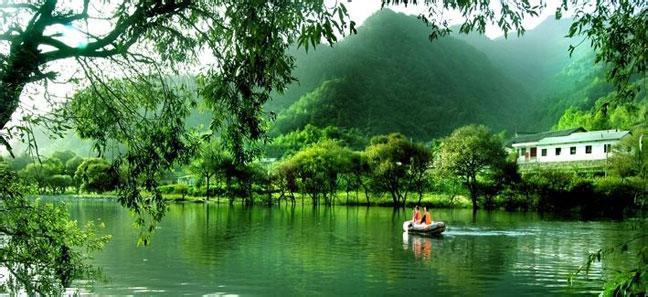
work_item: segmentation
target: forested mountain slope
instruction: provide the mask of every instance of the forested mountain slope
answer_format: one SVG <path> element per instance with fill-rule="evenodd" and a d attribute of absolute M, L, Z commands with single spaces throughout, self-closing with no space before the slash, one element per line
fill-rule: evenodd
<path fill-rule="evenodd" d="M 464 41 L 451 37 L 431 42 L 426 38 L 430 29 L 415 18 L 384 9 L 365 21 L 356 35 L 348 37 L 333 48 L 321 47 L 307 54 L 298 52 L 296 56 L 297 68 L 295 75 L 298 80 L 284 95 L 278 96 L 267 106 L 269 110 L 279 113 L 273 132 L 279 134 L 300 129 L 309 123 L 322 127 L 330 125 L 346 128 L 356 128 L 370 135 L 393 132 L 401 132 L 420 141 L 445 135 L 457 127 L 471 123 L 483 123 L 496 130 L 506 130 L 525 129 L 523 120 L 530 110 L 525 106 L 532 100 L 521 84 L 510 79 L 483 53 Z"/>

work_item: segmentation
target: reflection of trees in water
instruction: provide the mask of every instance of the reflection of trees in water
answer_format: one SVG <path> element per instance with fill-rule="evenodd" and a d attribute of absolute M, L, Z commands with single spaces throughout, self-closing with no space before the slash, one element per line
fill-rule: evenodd
<path fill-rule="evenodd" d="M 224 257 L 241 246 L 253 227 L 251 210 L 223 204 L 184 204 L 174 205 L 168 215 L 174 223 L 182 225 L 177 227 L 181 233 L 176 244 L 180 245 L 180 251 L 188 260 L 197 265 L 211 267 L 218 266 Z"/>
<path fill-rule="evenodd" d="M 151 270 L 144 272 L 147 277 L 168 273 L 169 264 L 179 274 L 178 279 L 199 280 L 207 286 L 218 281 L 239 284 L 249 283 L 259 287 L 285 288 L 277 292 L 295 295 L 310 294 L 310 289 L 327 284 L 336 284 L 330 293 L 394 294 L 391 288 L 419 288 L 424 281 L 438 283 L 434 291 L 483 296 L 485 287 L 500 292 L 504 290 L 534 290 L 534 283 L 539 293 L 547 291 L 543 286 L 561 284 L 561 273 L 571 272 L 583 261 L 586 250 L 597 248 L 607 243 L 619 242 L 624 236 L 619 227 L 610 223 L 543 222 L 535 215 L 478 212 L 477 224 L 473 224 L 470 210 L 433 210 L 433 217 L 449 222 L 449 230 L 464 230 L 487 233 L 489 227 L 498 230 L 530 230 L 531 236 L 469 236 L 447 235 L 442 238 L 430 238 L 411 235 L 407 240 L 401 241 L 402 224 L 411 214 L 411 210 L 394 211 L 390 209 L 357 207 L 297 207 L 249 208 L 212 204 L 173 204 L 155 236 L 151 248 L 134 248 L 137 233 L 130 223 L 132 219 L 124 209 L 113 203 L 87 201 L 80 204 L 70 203 L 76 218 L 102 218 L 107 227 L 106 232 L 116 235 L 101 257 L 103 262 L 113 263 L 107 273 L 108 277 L 122 271 Z M 603 266 L 611 269 L 628 262 L 622 258 L 605 260 Z M 148 265 L 141 265 L 142 257 L 149 258 Z"/>
<path fill-rule="evenodd" d="M 439 239 L 420 237 L 412 238 L 413 257 L 440 276 L 441 282 L 452 287 L 454 291 L 461 292 L 469 296 L 474 295 L 483 295 L 484 283 L 491 279 L 503 278 L 511 264 L 510 256 L 514 254 L 514 247 L 501 238 L 495 237 L 489 238 L 473 236 L 453 237 L 446 236 Z"/>

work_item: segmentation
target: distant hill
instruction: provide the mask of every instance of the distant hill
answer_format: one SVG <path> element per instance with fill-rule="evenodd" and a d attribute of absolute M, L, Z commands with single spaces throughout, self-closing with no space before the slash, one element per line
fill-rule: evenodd
<path fill-rule="evenodd" d="M 559 73 L 563 71 L 565 67 L 571 64 L 576 60 L 580 62 L 593 63 L 592 52 L 587 41 L 578 45 L 571 58 L 568 50 L 570 45 L 575 45 L 581 42 L 581 38 L 575 39 L 566 38 L 572 19 L 555 20 L 552 16 L 548 18 L 531 30 L 526 31 L 523 35 L 519 36 L 514 32 L 509 34 L 508 38 L 500 37 L 492 40 L 482 35 L 475 33 L 467 34 L 458 34 L 454 36 L 465 41 L 482 51 L 503 72 L 510 78 L 522 84 L 527 91 L 536 98 L 554 94 L 553 81 Z"/>
<path fill-rule="evenodd" d="M 472 123 L 483 123 L 495 130 L 527 129 L 525 117 L 529 112 L 526 105 L 532 102 L 532 98 L 521 84 L 509 78 L 482 52 L 465 41 L 450 37 L 430 42 L 427 38 L 430 30 L 416 18 L 385 9 L 368 18 L 358 30 L 358 34 L 348 37 L 333 48 L 321 47 L 307 54 L 296 52 L 297 69 L 294 73 L 299 82 L 290 87 L 286 93 L 276 97 L 266 108 L 279 114 L 273 132 L 279 134 L 300 129 L 309 123 L 322 127 L 330 125 L 346 128 L 356 128 L 370 135 L 392 132 L 401 132 L 420 141 L 446 135 L 456 127 Z"/>
<path fill-rule="evenodd" d="M 546 129 L 555 125 L 565 110 L 572 108 L 580 110 L 587 110 L 594 106 L 597 99 L 607 96 L 613 91 L 611 86 L 606 80 L 603 66 L 594 64 L 594 54 L 588 42 L 583 42 L 583 37 L 570 39 L 566 37 L 572 20 L 568 18 L 559 20 L 549 17 L 535 28 L 518 37 L 514 33 L 507 38 L 502 37 L 492 40 L 482 35 L 476 34 L 459 34 L 455 36 L 478 48 L 511 79 L 522 84 L 533 98 L 529 118 L 537 123 L 537 130 Z M 577 46 L 570 57 L 569 50 L 570 45 Z"/>

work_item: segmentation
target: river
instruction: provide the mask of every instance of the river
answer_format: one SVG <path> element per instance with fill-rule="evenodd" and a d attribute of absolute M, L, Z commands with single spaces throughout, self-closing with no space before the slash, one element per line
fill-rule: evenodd
<path fill-rule="evenodd" d="M 442 237 L 431 238 L 402 234 L 402 222 L 410 216 L 410 211 L 395 211 L 389 208 L 343 207 L 325 208 L 299 207 L 249 207 L 188 203 L 172 204 L 148 247 L 137 247 L 138 232 L 128 211 L 111 200 L 65 200 L 73 217 L 81 222 L 97 220 L 105 224 L 103 231 L 114 236 L 105 248 L 94 256 L 93 263 L 102 269 L 106 279 L 88 289 L 97 294 L 235 295 L 248 296 L 271 295 L 313 295 L 338 296 L 361 295 L 417 295 L 513 296 L 590 295 L 598 293 L 610 270 L 624 264 L 625 258 L 612 258 L 593 266 L 587 278 L 579 277 L 571 287 L 567 277 L 585 260 L 586 252 L 616 244 L 638 232 L 630 222 L 564 220 L 541 216 L 535 213 L 479 212 L 475 218 L 470 210 L 432 209 L 433 219 L 445 221 L 449 227 Z"/>

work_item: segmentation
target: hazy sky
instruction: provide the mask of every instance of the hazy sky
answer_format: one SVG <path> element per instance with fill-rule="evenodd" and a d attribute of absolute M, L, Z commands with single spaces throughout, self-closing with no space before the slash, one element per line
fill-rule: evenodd
<path fill-rule="evenodd" d="M 342 0 L 347 7 L 348 8 L 351 19 L 360 25 L 362 22 L 381 8 L 381 0 Z M 528 18 L 523 21 L 525 29 L 532 29 L 548 17 L 554 15 L 556 9 L 560 3 L 560 0 L 545 0 L 546 7 L 540 16 L 533 18 Z M 426 11 L 424 5 L 418 4 L 420 5 L 409 5 L 407 8 L 401 5 L 397 6 L 388 6 L 389 9 L 407 14 L 418 15 Z M 497 26 L 489 26 L 485 34 L 492 39 L 503 35 L 503 32 Z M 458 20 L 460 15 L 457 12 L 448 14 Z M 536 0 L 529 1 L 533 4 L 535 4 L 539 2 Z M 336 1 L 327 0 L 334 3 Z M 419 2 L 424 2 L 424 0 L 419 0 Z"/>

